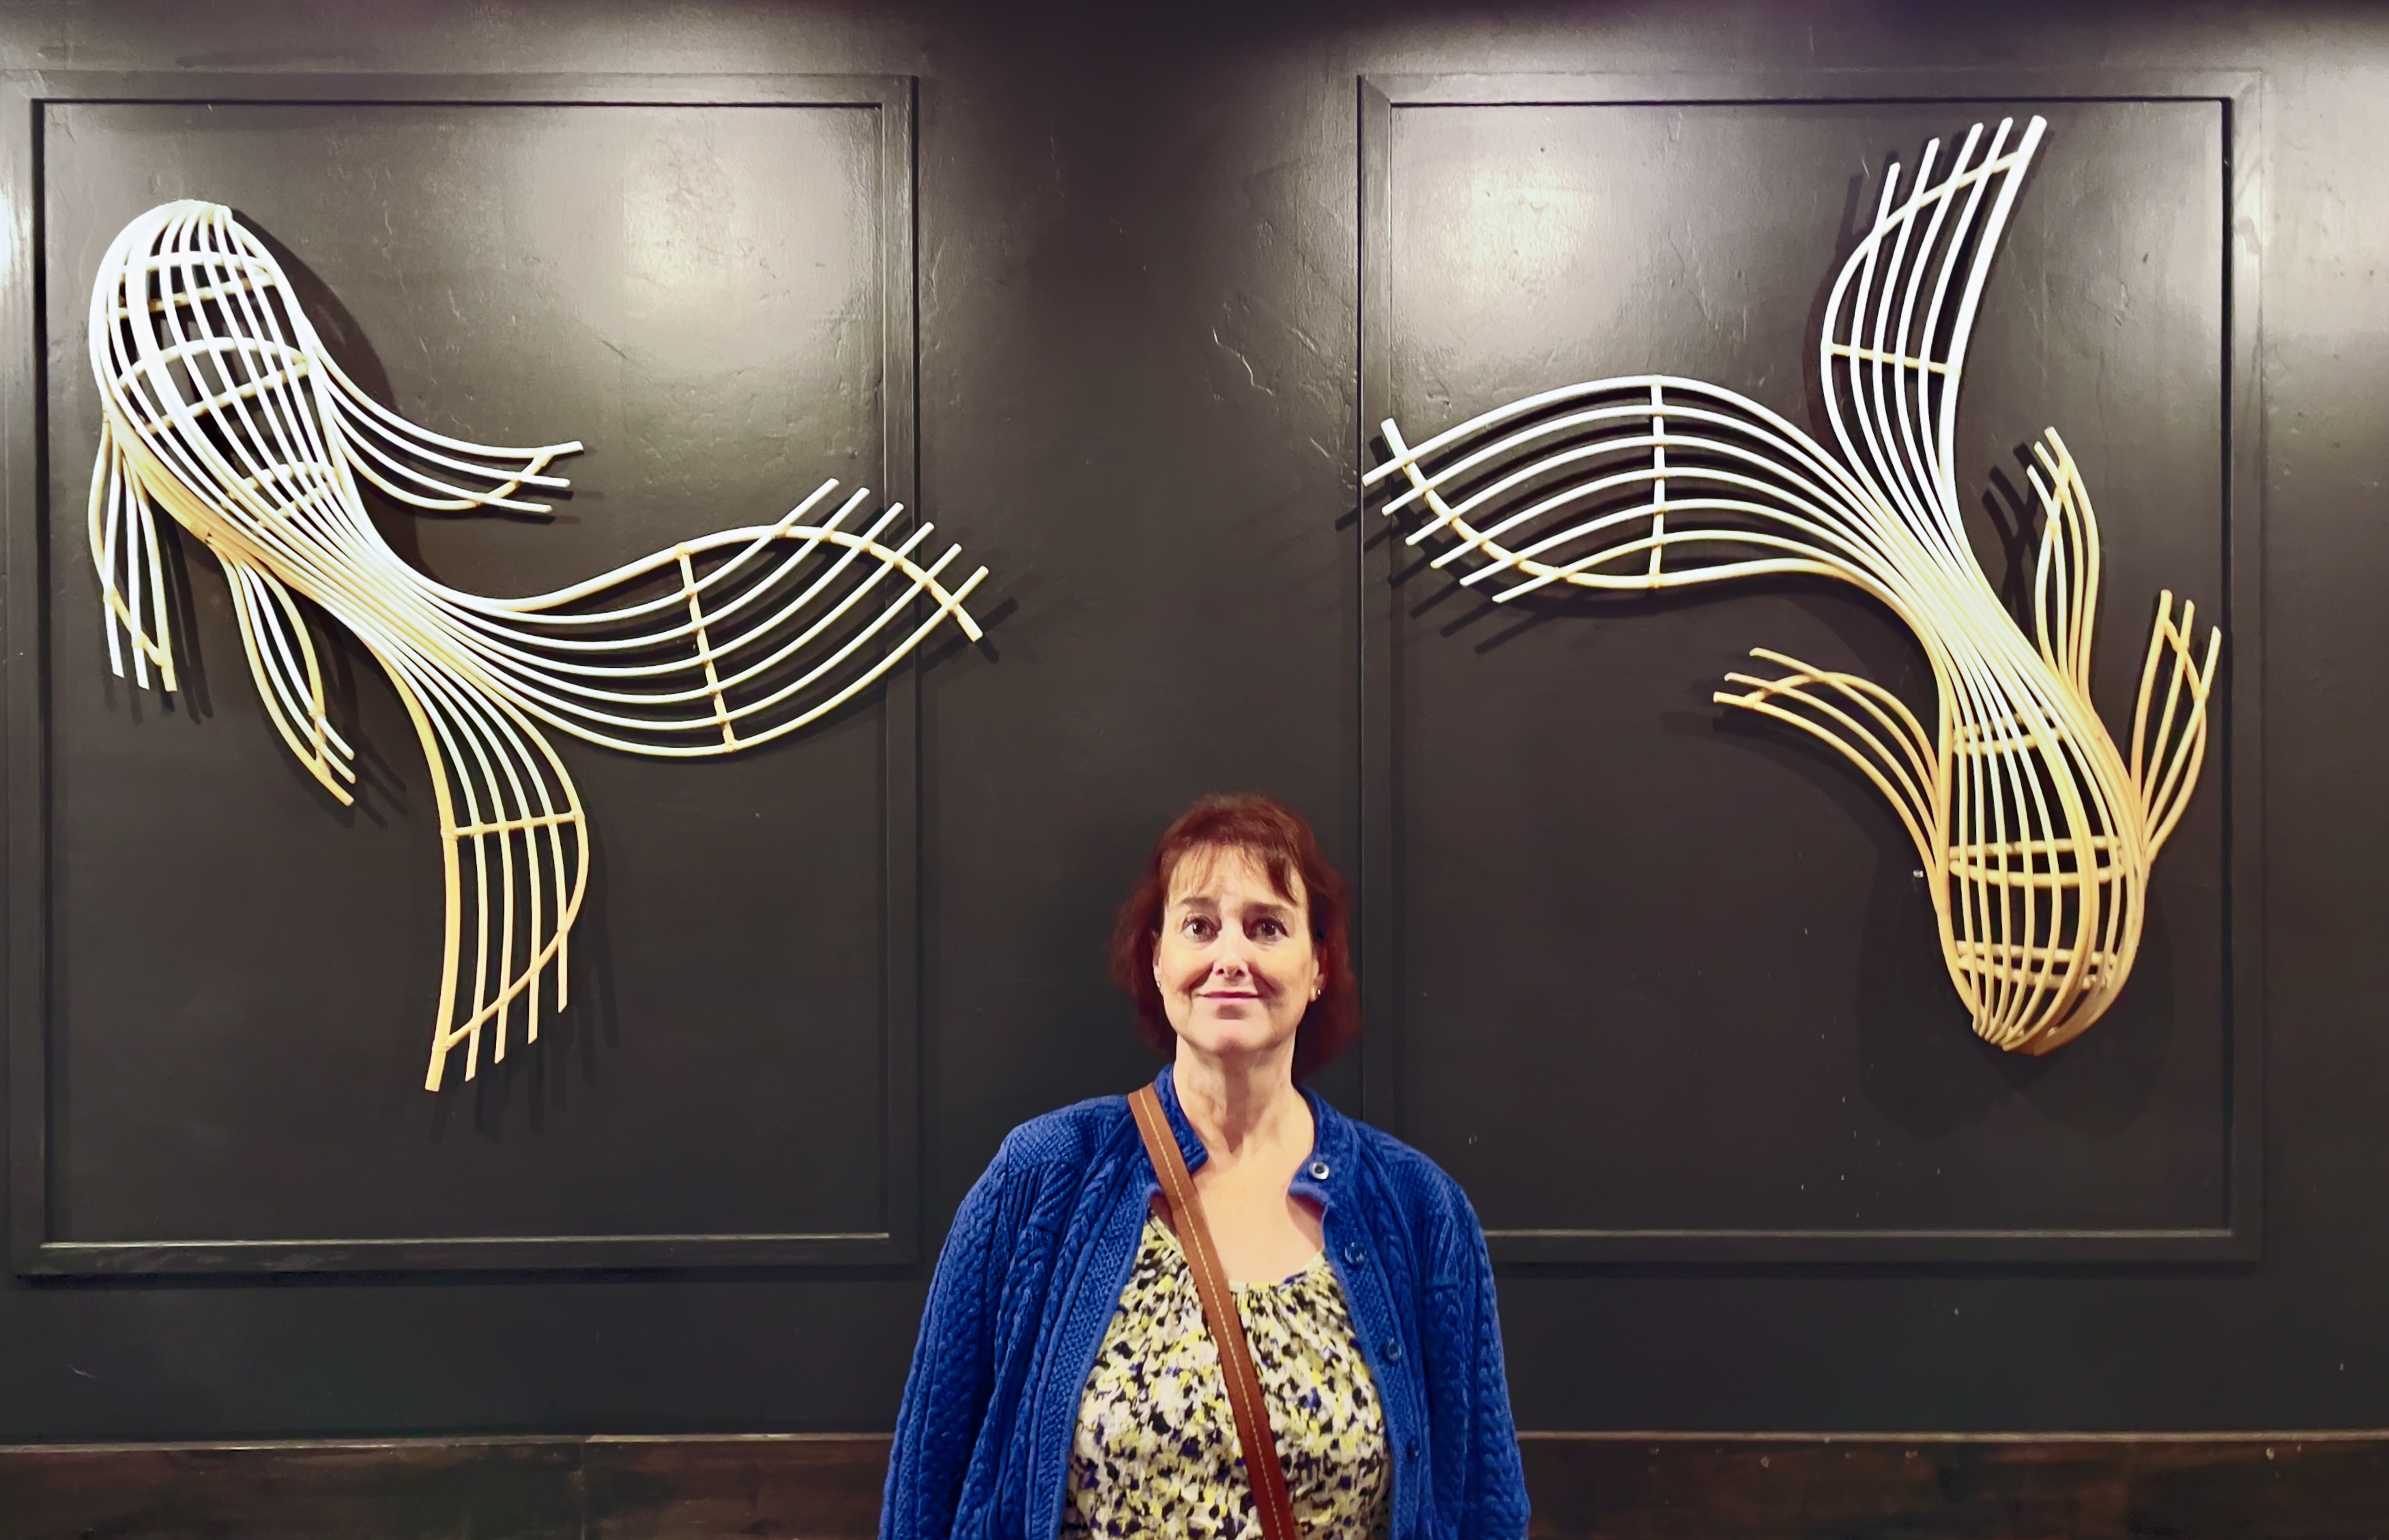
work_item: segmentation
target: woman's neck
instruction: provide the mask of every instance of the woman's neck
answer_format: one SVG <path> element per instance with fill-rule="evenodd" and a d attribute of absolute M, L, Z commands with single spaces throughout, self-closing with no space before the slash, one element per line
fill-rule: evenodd
<path fill-rule="evenodd" d="M 1249 1153 L 1297 1140 L 1307 1150 L 1313 1135 L 1309 1105 L 1292 1082 L 1290 1048 L 1259 1060 L 1220 1058 L 1201 1052 L 1181 1038 L 1174 1063 L 1172 1083 L 1181 1106 L 1210 1157 L 1234 1164 Z"/>

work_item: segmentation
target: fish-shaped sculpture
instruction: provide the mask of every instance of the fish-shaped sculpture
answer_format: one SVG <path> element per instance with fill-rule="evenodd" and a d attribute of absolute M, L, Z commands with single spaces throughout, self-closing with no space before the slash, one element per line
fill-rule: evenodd
<path fill-rule="evenodd" d="M 1654 374 L 1566 385 L 1488 412 L 1412 447 L 1386 421 L 1386 459 L 1365 473 L 1368 489 L 1402 478 L 1382 511 L 1414 510 L 1410 541 L 1450 541 L 1432 565 L 1471 567 L 1460 581 L 1506 601 L 1558 584 L 1598 590 L 1659 591 L 1780 573 L 1835 578 L 1874 596 L 1912 630 L 1934 672 L 1939 722 L 1929 733 L 1897 697 L 1875 682 L 1758 649 L 1772 676 L 1734 673 L 1714 699 L 1801 727 L 1847 757 L 1890 801 L 1924 865 L 1948 974 L 1983 1039 L 2035 1055 L 2064 1044 L 2100 1019 L 2126 984 L 2143 932 L 2151 866 L 2192 796 L 2203 757 L 2220 630 L 2195 647 L 2192 605 L 2160 595 L 2127 752 L 2112 738 L 2090 700 L 2090 661 L 2100 580 L 2100 534 L 2081 472 L 2053 426 L 2035 446 L 2029 476 L 2043 515 L 2028 637 L 1977 562 L 1962 522 L 1953 444 L 1963 363 L 1993 257 L 2046 123 L 2035 116 L 2021 134 L 1974 125 L 1945 166 L 1939 139 L 1927 144 L 1905 195 L 1897 165 L 1888 170 L 1874 219 L 1832 285 L 1817 347 L 1832 448 L 1748 397 L 1699 381 Z"/>
<path fill-rule="evenodd" d="M 152 209 L 123 228 L 101 262 L 91 297 L 88 346 L 105 412 L 89 502 L 89 537 L 104 595 L 110 667 L 172 692 L 176 680 L 157 511 L 160 508 L 221 562 L 253 680 L 271 722 L 300 762 L 341 804 L 352 801 L 354 752 L 327 717 L 324 679 L 301 598 L 352 634 L 386 669 L 428 760 L 442 846 L 446 922 L 427 1089 L 438 1090 L 452 1049 L 466 1045 L 465 1077 L 476 1075 L 485 1029 L 501 1061 L 517 1008 L 537 1039 L 543 974 L 553 974 L 555 1007 L 568 1003 L 568 945 L 590 870 L 586 811 L 548 729 L 632 754 L 679 758 L 730 754 L 793 732 L 865 690 L 949 618 L 973 642 L 981 630 L 963 606 L 987 569 L 950 588 L 941 579 L 959 546 L 923 565 L 913 559 L 933 526 L 899 529 L 900 504 L 848 528 L 869 494 L 858 490 L 811 523 L 837 485 L 827 480 L 775 523 L 709 533 L 552 593 L 495 599 L 448 587 L 406 564 L 378 533 L 359 493 L 361 482 L 421 510 L 549 512 L 522 492 L 569 485 L 546 468 L 579 442 L 519 449 L 467 443 L 418 426 L 370 397 L 333 360 L 274 254 L 224 206 L 185 199 Z"/>

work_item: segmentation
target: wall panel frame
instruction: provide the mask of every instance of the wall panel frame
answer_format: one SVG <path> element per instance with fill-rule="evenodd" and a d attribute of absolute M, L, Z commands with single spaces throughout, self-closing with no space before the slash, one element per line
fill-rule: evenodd
<path fill-rule="evenodd" d="M 915 503 L 917 448 L 914 83 L 910 77 L 859 75 L 400 75 L 33 72 L 0 77 L 0 550 L 6 560 L 6 838 L 10 1236 L 12 1264 L 19 1274 L 236 1273 L 909 1264 L 920 1243 L 919 730 L 914 665 L 899 666 L 882 681 L 880 828 L 884 1106 L 875 1226 L 837 1232 L 436 1235 L 82 1241 L 61 1231 L 53 1099 L 51 734 L 45 668 L 50 637 L 45 574 L 51 561 L 75 562 L 80 553 L 47 551 L 48 490 L 42 165 L 45 121 L 61 106 L 203 104 L 468 108 L 842 108 L 869 109 L 876 121 L 881 462 L 872 484 L 882 503 Z"/>
<path fill-rule="evenodd" d="M 2193 102 L 2217 106 L 2222 119 L 2222 271 L 2221 530 L 2226 661 L 2209 748 L 2220 759 L 2223 1072 L 2221 1223 L 2189 1226 L 2034 1224 L 1964 1228 L 1654 1225 L 1598 1228 L 1488 1227 L 1495 1260 L 1519 1264 L 2211 1263 L 2253 1261 L 2261 1252 L 2264 951 L 2262 503 L 2265 485 L 2259 264 L 2267 229 L 2263 84 L 2255 73 L 1974 70 L 1706 75 L 1383 75 L 1359 85 L 1360 270 L 1358 467 L 1380 459 L 1376 425 L 1394 399 L 1393 142 L 1398 113 L 1443 108 L 1568 107 L 1735 108 L 1949 105 L 1951 129 L 1963 130 L 1972 104 Z M 1361 969 L 1373 1037 L 1364 1063 L 1364 1114 L 1405 1136 L 1403 909 L 1406 821 L 1400 731 L 1402 600 L 1394 588 L 1403 549 L 1368 499 L 1357 510 L 1361 872 Z M 2120 605 L 2110 617 L 2106 649 L 2139 647 Z M 1655 358 L 1612 371 L 1676 366 Z M 2136 617 L 2144 595 L 2121 595 Z M 1414 434 L 1450 426 L 1421 421 Z"/>

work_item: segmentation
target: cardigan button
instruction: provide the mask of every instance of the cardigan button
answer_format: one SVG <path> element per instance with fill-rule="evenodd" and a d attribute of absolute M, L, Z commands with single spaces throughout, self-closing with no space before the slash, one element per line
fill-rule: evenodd
<path fill-rule="evenodd" d="M 1401 1344 L 1398 1341 L 1389 1340 L 1383 1344 L 1382 1353 L 1388 1363 L 1399 1362 L 1402 1355 Z"/>
<path fill-rule="evenodd" d="M 1405 1457 L 1413 1460 L 1417 1459 L 1418 1452 L 1418 1445 L 1415 1439 L 1405 1442 L 1404 1449 Z"/>
<path fill-rule="evenodd" d="M 1357 1266 L 1365 1262 L 1367 1254 L 1365 1248 L 1357 1241 L 1347 1246 L 1345 1254 L 1348 1263 Z"/>
<path fill-rule="evenodd" d="M 1309 1174 L 1313 1179 L 1324 1181 L 1332 1175 L 1331 1168 L 1327 1163 L 1322 1161 L 1313 1163 L 1309 1169 Z"/>

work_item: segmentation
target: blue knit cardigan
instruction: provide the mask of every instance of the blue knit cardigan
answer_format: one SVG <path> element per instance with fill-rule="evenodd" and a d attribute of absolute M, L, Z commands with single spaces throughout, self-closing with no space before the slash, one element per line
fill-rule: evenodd
<path fill-rule="evenodd" d="M 939 1261 L 900 1412 L 880 1524 L 881 1540 L 1052 1540 L 1059 1527 L 1078 1410 L 1102 1340 L 1128 1279 L 1157 1181 L 1122 1096 L 1068 1106 L 1016 1128 L 962 1204 Z M 1526 1534 L 1528 1507 L 1507 1394 L 1492 1274 L 1479 1225 L 1459 1187 L 1425 1157 L 1387 1135 L 1351 1121 L 1309 1091 L 1316 1143 L 1289 1190 L 1321 1205 L 1325 1246 L 1384 1407 L 1392 1470 L 1391 1540 L 1497 1540 Z M 1160 1098 L 1191 1169 L 1207 1158 L 1163 1071 Z"/>

